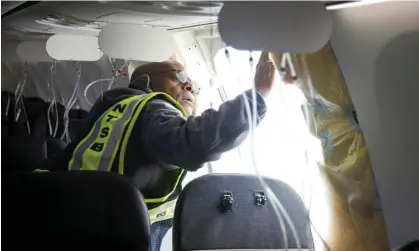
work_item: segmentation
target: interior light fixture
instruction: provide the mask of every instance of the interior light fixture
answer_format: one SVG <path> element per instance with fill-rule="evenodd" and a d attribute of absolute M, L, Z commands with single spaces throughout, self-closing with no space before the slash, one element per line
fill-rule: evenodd
<path fill-rule="evenodd" d="M 327 10 L 334 10 L 350 8 L 355 7 L 363 6 L 380 3 L 384 2 L 388 2 L 390 0 L 367 0 L 363 1 L 350 1 L 336 2 L 332 2 L 325 4 Z"/>

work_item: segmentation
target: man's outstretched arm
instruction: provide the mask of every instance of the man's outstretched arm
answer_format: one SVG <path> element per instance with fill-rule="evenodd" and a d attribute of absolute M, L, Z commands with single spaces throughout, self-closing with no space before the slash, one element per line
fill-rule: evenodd
<path fill-rule="evenodd" d="M 142 143 L 150 156 L 158 163 L 177 166 L 191 171 L 199 169 L 206 162 L 216 160 L 220 158 L 221 154 L 234 148 L 244 141 L 248 134 L 249 130 L 249 120 L 253 118 L 252 109 L 250 109 L 251 118 L 249 118 L 246 108 L 246 102 L 249 102 L 249 107 L 253 107 L 253 102 L 256 102 L 257 112 L 256 116 L 257 125 L 264 116 L 266 112 L 266 105 L 264 99 L 270 92 L 274 83 L 275 67 L 273 63 L 270 59 L 268 53 L 262 53 L 257 66 L 254 82 L 254 87 L 257 91 L 255 100 L 252 99 L 252 91 L 250 90 L 230 101 L 223 103 L 220 107 L 218 111 L 211 109 L 205 111 L 201 116 L 185 118 L 174 106 L 163 100 L 154 100 L 148 104 L 140 117 L 139 122 L 143 128 L 141 137 Z"/>
<path fill-rule="evenodd" d="M 163 100 L 153 100 L 146 107 L 138 122 L 141 123 L 142 131 L 141 135 L 142 143 L 150 156 L 158 163 L 165 165 L 172 165 L 180 167 L 190 171 L 196 170 L 203 166 L 204 163 L 216 160 L 220 158 L 222 153 L 226 152 L 236 147 L 244 141 L 249 132 L 249 119 L 253 119 L 252 109 L 250 109 L 251 118 L 249 118 L 245 102 L 249 101 L 249 107 L 253 107 L 253 102 L 256 102 L 257 112 L 256 116 L 257 125 L 264 116 L 266 112 L 266 105 L 264 99 L 271 91 L 274 82 L 275 72 L 275 67 L 273 63 L 269 58 L 269 53 L 262 53 L 257 65 L 254 83 L 254 87 L 257 91 L 255 100 L 252 99 L 252 91 L 250 90 L 230 101 L 223 103 L 217 111 L 210 109 L 205 111 L 201 116 L 185 118 L 174 106 Z"/>
<path fill-rule="evenodd" d="M 140 117 L 138 122 L 141 123 L 142 133 L 141 137 L 142 143 L 150 156 L 157 162 L 178 166 L 187 170 L 192 171 L 199 169 L 206 162 L 220 159 L 221 154 L 236 147 L 244 141 L 248 134 L 249 130 L 249 119 L 245 105 L 246 99 L 243 95 L 239 95 L 238 97 L 221 105 L 218 111 L 211 109 L 205 111 L 201 116 L 185 118 L 175 107 L 166 101 L 158 99 L 150 101 L 146 106 Z M 253 103 L 257 102 L 257 115 L 256 113 L 257 124 L 263 118 L 266 112 L 266 105 L 263 97 L 258 91 L 254 102 L 252 99 L 252 95 L 251 90 L 244 93 L 251 108 Z"/>

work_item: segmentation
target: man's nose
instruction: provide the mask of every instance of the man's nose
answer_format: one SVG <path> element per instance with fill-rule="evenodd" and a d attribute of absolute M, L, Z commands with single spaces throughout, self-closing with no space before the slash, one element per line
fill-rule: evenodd
<path fill-rule="evenodd" d="M 194 89 L 193 85 L 189 82 L 185 82 L 187 83 L 183 84 L 183 90 L 190 91 L 188 92 L 194 93 Z"/>

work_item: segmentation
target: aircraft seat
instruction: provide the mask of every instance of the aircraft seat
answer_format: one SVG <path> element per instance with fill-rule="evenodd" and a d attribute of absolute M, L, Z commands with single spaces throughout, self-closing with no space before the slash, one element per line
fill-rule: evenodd
<path fill-rule="evenodd" d="M 2 181 L 2 249 L 22 250 L 29 248 L 33 250 L 114 250 L 123 251 L 127 250 L 148 251 L 150 244 L 150 224 L 146 205 L 140 192 L 128 178 L 116 174 L 103 172 L 73 171 L 69 172 L 54 172 L 28 173 L 10 177 Z"/>
<path fill-rule="evenodd" d="M 37 166 L 44 161 L 47 157 L 47 144 L 44 137 L 37 136 L 31 135 L 17 135 L 15 136 L 10 136 L 2 139 L 2 161 L 2 174 L 4 175 L 15 174 L 25 172 L 29 172 L 37 168 Z"/>
<path fill-rule="evenodd" d="M 274 209 L 274 198 L 269 194 L 256 175 L 238 174 L 209 174 L 198 178 L 187 184 L 181 193 L 176 205 L 173 230 L 173 251 L 205 250 L 298 250 L 298 245 L 288 224 L 285 222 L 285 234 Z M 263 178 L 267 184 L 286 210 L 294 225 L 302 250 L 309 250 L 313 246 L 313 242 L 307 210 L 299 195 L 287 184 L 281 181 L 269 178 Z M 285 221 L 282 213 L 282 220 Z"/>

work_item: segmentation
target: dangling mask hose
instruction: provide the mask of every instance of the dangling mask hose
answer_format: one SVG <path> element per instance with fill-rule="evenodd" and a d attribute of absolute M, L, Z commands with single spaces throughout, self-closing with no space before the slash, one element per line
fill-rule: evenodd
<path fill-rule="evenodd" d="M 252 110 L 251 109 L 248 98 L 245 93 L 242 94 L 245 102 L 246 115 L 247 115 L 249 126 L 251 145 L 251 154 L 252 164 L 257 175 L 262 185 L 265 189 L 269 197 L 273 199 L 274 205 L 273 209 L 279 221 L 280 226 L 282 231 L 284 240 L 285 250 L 288 250 L 288 238 L 286 228 L 284 222 L 284 218 L 290 228 L 297 245 L 297 250 L 301 250 L 301 244 L 295 227 L 290 217 L 286 211 L 282 204 L 264 180 L 260 174 L 258 169 L 254 152 L 255 152 L 254 145 L 254 130 L 256 126 L 257 122 L 257 98 L 255 86 L 253 84 L 252 93 Z M 226 47 L 225 51 L 226 57 L 231 65 L 230 54 Z M 253 59 L 251 56 L 249 60 L 251 67 L 253 64 Z M 253 109 L 253 117 L 252 115 L 252 111 Z"/>
<path fill-rule="evenodd" d="M 27 80 L 27 66 L 26 62 L 24 67 L 25 67 L 22 80 L 19 82 L 15 91 L 15 98 L 14 117 L 14 121 L 16 122 L 19 120 L 22 109 L 24 114 L 24 115 L 27 128 L 29 134 L 31 134 L 31 131 L 28 118 L 26 112 L 26 111 L 23 100 L 23 93 Z"/>
<path fill-rule="evenodd" d="M 104 82 L 108 82 L 109 83 L 107 89 L 108 90 L 110 90 L 115 84 L 118 76 L 122 75 L 123 77 L 124 71 L 124 70 L 127 66 L 129 63 L 129 61 L 127 61 L 118 69 L 115 68 L 111 58 L 109 57 L 110 62 L 112 66 L 112 73 L 113 77 L 111 78 L 106 78 L 95 80 L 88 84 L 84 90 L 84 95 L 86 102 L 92 106 L 93 106 L 93 104 L 87 97 L 87 93 L 90 88 L 98 83 Z M 103 95 L 103 93 L 100 94 Z"/>
<path fill-rule="evenodd" d="M 84 96 L 87 103 L 93 106 L 93 103 L 89 101 L 89 99 L 87 97 L 87 92 L 90 88 L 92 86 L 98 83 L 103 82 L 109 82 L 109 88 L 112 85 L 114 78 L 109 78 L 111 79 L 99 79 L 92 82 L 88 84 L 84 90 Z"/>
<path fill-rule="evenodd" d="M 301 245 L 295 226 L 286 210 L 280 201 L 275 194 L 267 184 L 259 172 L 256 161 L 255 152 L 255 134 L 254 134 L 257 124 L 257 98 L 255 85 L 253 85 L 252 92 L 252 113 L 250 113 L 250 109 L 249 102 L 246 95 L 244 96 L 245 100 L 245 104 L 247 115 L 250 118 L 253 114 L 253 118 L 249 120 L 250 135 L 251 153 L 251 157 L 254 169 L 262 185 L 264 186 L 269 197 L 273 199 L 275 207 L 274 208 L 276 214 L 278 218 L 281 223 L 281 227 L 284 234 L 284 239 L 287 240 L 287 234 L 283 220 L 282 216 L 284 217 L 291 230 L 294 239 L 295 239 L 297 250 L 301 250 Z M 288 241 L 284 241 L 285 249 L 286 251 L 288 248 Z M 253 60 L 250 60 L 251 67 L 253 63 Z M 262 53 L 261 58 L 264 56 Z"/>
<path fill-rule="evenodd" d="M 56 96 L 54 87 L 53 82 L 53 75 L 55 67 L 55 62 L 56 61 L 52 62 L 50 67 L 49 70 L 49 76 L 48 87 L 51 91 L 52 97 L 52 99 L 47 111 L 47 117 L 49 129 L 50 136 L 55 137 L 57 133 L 58 129 L 59 119 L 58 108 L 56 100 Z M 51 115 L 55 118 L 55 126 L 54 131 L 52 130 Z"/>
<path fill-rule="evenodd" d="M 74 105 L 77 100 L 77 91 L 80 83 L 81 77 L 81 65 L 78 61 L 77 64 L 76 69 L 77 75 L 77 79 L 75 87 L 71 97 L 70 98 L 64 112 L 64 131 L 62 137 L 61 135 L 61 140 L 64 140 L 64 136 L 66 138 L 66 142 L 69 143 L 70 143 L 71 139 L 69 133 L 69 113 L 71 109 Z"/>

